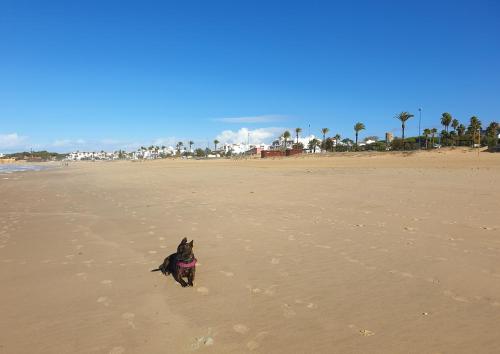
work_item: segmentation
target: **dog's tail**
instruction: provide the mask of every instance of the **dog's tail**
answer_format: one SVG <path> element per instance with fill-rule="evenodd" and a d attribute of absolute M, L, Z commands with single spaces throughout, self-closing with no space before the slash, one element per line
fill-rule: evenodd
<path fill-rule="evenodd" d="M 151 270 L 151 272 L 162 271 L 160 270 L 162 269 L 159 268 Z"/>

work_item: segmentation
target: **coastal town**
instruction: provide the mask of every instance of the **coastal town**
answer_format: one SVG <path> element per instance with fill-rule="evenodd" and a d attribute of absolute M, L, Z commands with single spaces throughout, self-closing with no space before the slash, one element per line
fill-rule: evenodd
<path fill-rule="evenodd" d="M 399 151 L 426 150 L 444 147 L 455 147 L 460 146 L 476 148 L 487 147 L 489 152 L 500 152 L 500 132 L 498 123 L 493 121 L 484 130 L 480 121 L 475 116 L 471 117 L 468 127 L 460 123 L 448 113 L 443 113 L 440 122 L 444 129 L 439 132 L 437 128 L 423 129 L 418 136 L 404 138 L 405 122 L 413 116 L 407 112 L 403 112 L 396 116 L 402 123 L 402 137 L 395 137 L 392 132 L 386 132 L 384 139 L 374 136 L 367 136 L 359 140 L 359 132 L 366 129 L 365 125 L 359 122 L 354 125 L 355 139 L 343 138 L 338 134 L 327 136 L 330 128 L 321 128 L 321 138 L 314 135 L 300 136 L 302 128 L 293 129 L 294 137 L 288 129 L 269 144 L 264 143 L 252 144 L 248 141 L 237 143 L 221 143 L 218 139 L 213 140 L 213 145 L 207 144 L 203 147 L 197 146 L 194 141 L 183 142 L 179 141 L 173 146 L 158 145 L 142 146 L 132 151 L 127 151 L 122 149 L 111 151 L 75 151 L 68 153 L 52 153 L 45 151 L 8 154 L 0 153 L 0 162 L 22 160 L 37 162 L 54 160 L 75 161 L 118 160 L 151 160 L 169 158 L 199 159 L 204 158 L 208 159 L 238 157 L 272 157 L 289 156 L 301 154 L 318 154 L 332 152 L 367 151 Z"/>

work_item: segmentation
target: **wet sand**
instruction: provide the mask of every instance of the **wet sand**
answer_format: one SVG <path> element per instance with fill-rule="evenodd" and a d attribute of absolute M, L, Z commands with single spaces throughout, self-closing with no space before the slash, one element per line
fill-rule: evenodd
<path fill-rule="evenodd" d="M 264 160 L 175 161 L 75 163 L 65 168 L 0 176 L 0 314 L 0 353 L 247 353 L 497 353 L 500 346 L 498 331 L 500 308 L 500 155 L 457 150 L 411 154 L 368 154 Z M 173 252 L 183 236 L 193 239 L 199 264 L 194 288 L 180 288 L 172 278 L 149 272 Z"/>

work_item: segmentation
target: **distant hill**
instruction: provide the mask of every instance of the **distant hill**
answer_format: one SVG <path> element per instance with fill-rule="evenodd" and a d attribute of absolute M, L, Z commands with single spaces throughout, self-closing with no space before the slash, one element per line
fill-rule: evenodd
<path fill-rule="evenodd" d="M 16 160 L 37 161 L 48 161 L 61 160 L 67 155 L 54 152 L 50 152 L 43 150 L 45 151 L 22 152 L 13 153 L 4 155 L 4 158 L 12 158 Z"/>

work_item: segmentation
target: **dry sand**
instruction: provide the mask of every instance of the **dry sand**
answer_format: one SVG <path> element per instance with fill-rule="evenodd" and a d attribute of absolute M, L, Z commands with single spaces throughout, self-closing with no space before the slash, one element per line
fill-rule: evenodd
<path fill-rule="evenodd" d="M 0 353 L 10 353 L 226 353 L 498 353 L 500 343 L 500 154 L 453 151 L 411 154 L 385 154 L 268 160 L 180 161 L 76 163 L 65 168 L 0 176 Z M 171 253 L 183 236 L 194 240 L 198 264 L 195 288 L 180 288 L 171 277 L 149 272 Z"/>

